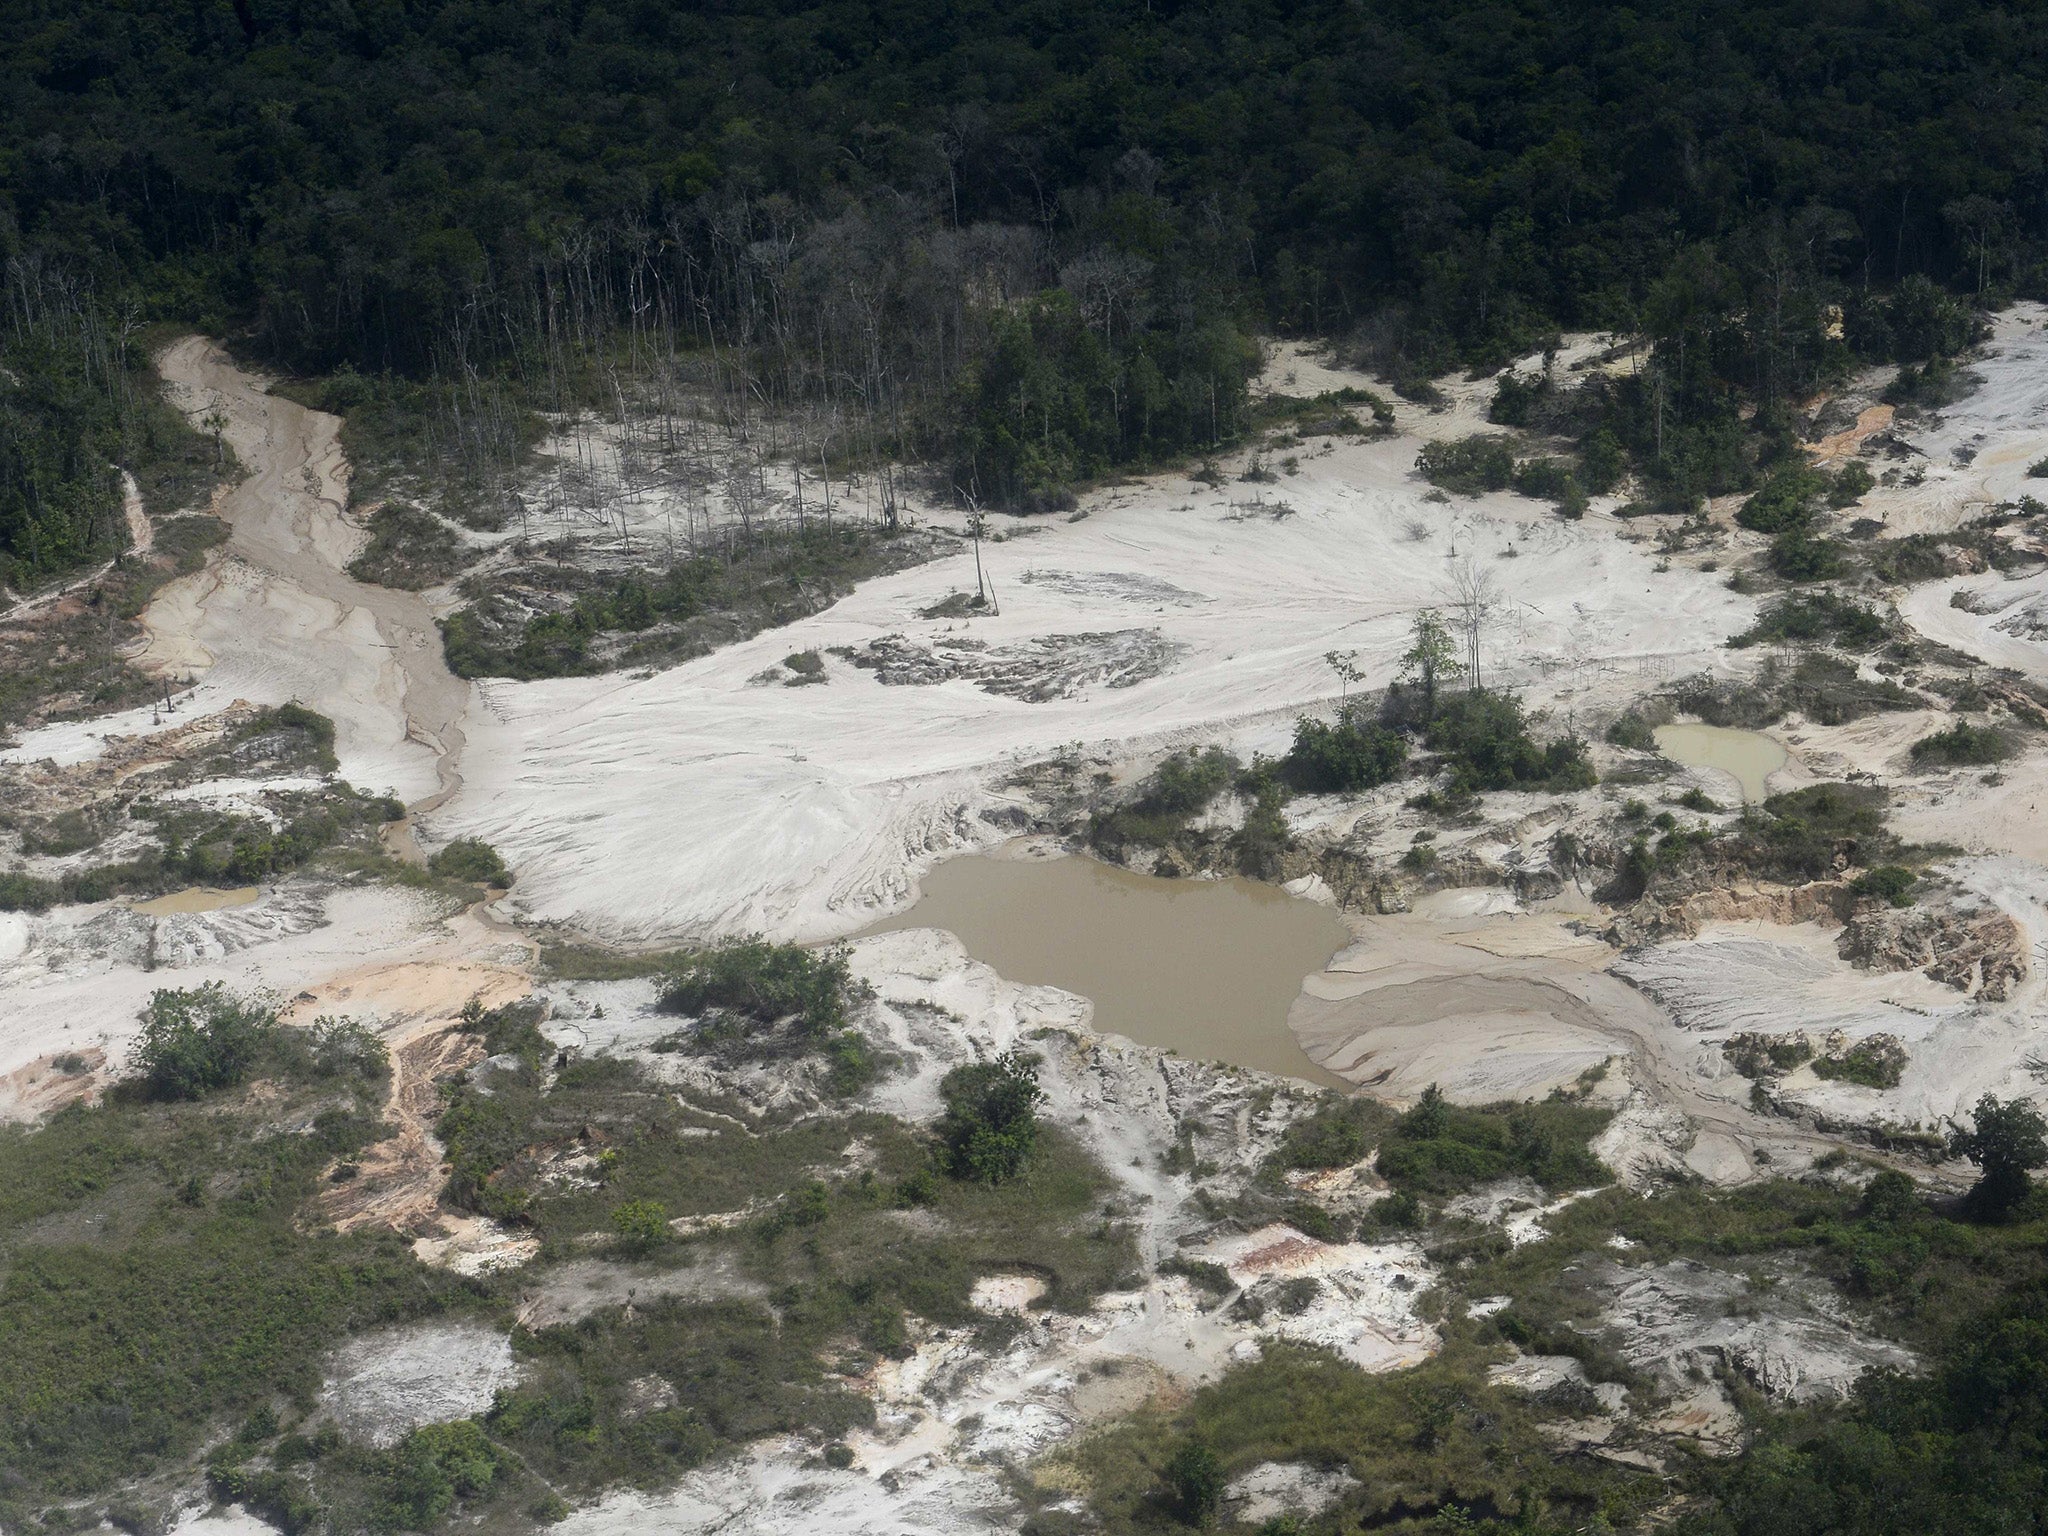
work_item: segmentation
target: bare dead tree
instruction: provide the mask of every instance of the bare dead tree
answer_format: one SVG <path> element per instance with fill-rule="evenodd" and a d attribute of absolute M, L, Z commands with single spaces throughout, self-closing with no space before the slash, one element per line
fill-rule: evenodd
<path fill-rule="evenodd" d="M 1450 593 L 1447 604 L 1455 615 L 1454 623 L 1463 641 L 1470 687 L 1476 692 L 1482 688 L 1481 656 L 1484 633 L 1498 601 L 1498 588 L 1491 573 L 1469 555 L 1453 568 L 1450 577 Z"/>

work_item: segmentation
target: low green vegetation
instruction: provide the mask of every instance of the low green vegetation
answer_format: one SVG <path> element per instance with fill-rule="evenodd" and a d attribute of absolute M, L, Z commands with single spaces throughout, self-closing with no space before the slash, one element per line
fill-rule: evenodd
<path fill-rule="evenodd" d="M 822 1053 L 830 1063 L 832 1083 L 844 1094 L 864 1085 L 878 1069 L 868 1045 L 850 1023 L 850 1011 L 866 994 L 853 980 L 844 953 L 773 944 L 758 940 L 735 941 L 688 957 L 662 979 L 656 1005 L 666 1012 L 694 1015 L 697 1021 L 690 1039 L 699 1047 L 712 1047 L 739 1060 Z"/>
<path fill-rule="evenodd" d="M 1423 727 L 1423 745 L 1441 755 L 1450 772 L 1453 795 L 1513 789 L 1569 790 L 1591 786 L 1596 780 L 1581 739 L 1569 734 L 1539 745 L 1530 734 L 1528 717 L 1514 694 L 1476 688 L 1440 697 Z"/>
<path fill-rule="evenodd" d="M 817 612 L 861 581 L 924 560 L 936 547 L 929 539 L 887 526 L 813 518 L 801 527 L 761 522 L 742 537 L 733 530 L 727 548 L 678 558 L 658 574 L 600 578 L 548 565 L 534 578 L 552 590 L 536 594 L 544 612 L 504 594 L 502 577 L 466 593 L 472 601 L 440 623 L 450 670 L 465 678 L 504 676 L 522 679 L 592 674 L 616 668 L 670 664 Z M 576 595 L 563 607 L 557 595 L 565 582 Z"/>
<path fill-rule="evenodd" d="M 1561 515 L 1569 519 L 1582 518 L 1589 499 L 1577 473 L 1563 460 L 1546 456 L 1516 461 L 1511 440 L 1491 434 L 1476 434 L 1461 439 L 1427 442 L 1417 455 L 1416 470 L 1428 483 L 1455 494 L 1471 496 L 1512 488 L 1523 495 L 1555 502 Z"/>
<path fill-rule="evenodd" d="M 94 1498 L 197 1453 L 220 1426 L 286 1401 L 302 1415 L 319 1383 L 319 1356 L 346 1332 L 464 1305 L 464 1283 L 420 1267 L 396 1234 L 336 1234 L 300 1221 L 325 1169 L 377 1139 L 388 1070 L 376 1039 L 344 1020 L 304 1030 L 278 1028 L 253 1001 L 206 988 L 153 997 L 140 1077 L 115 1088 L 98 1107 L 75 1103 L 36 1127 L 0 1127 L 0 1352 L 0 1457 L 9 1469 L 0 1497 L 10 1527 L 50 1502 Z"/>
<path fill-rule="evenodd" d="M 445 845 L 429 858 L 428 867 L 431 872 L 444 878 L 497 890 L 509 889 L 513 882 L 513 876 L 498 853 L 489 843 L 473 838 L 458 838 Z"/>
<path fill-rule="evenodd" d="M 156 844 L 117 860 L 76 865 L 46 877 L 23 869 L 0 871 L 0 910 L 41 911 L 62 903 L 103 901 L 120 895 L 151 896 L 193 885 L 249 885 L 302 868 L 323 855 L 354 852 L 379 858 L 378 829 L 403 815 L 403 806 L 388 797 L 366 795 L 344 783 L 329 782 L 316 789 L 275 790 L 265 796 L 275 820 L 210 807 L 201 802 L 145 795 L 126 789 L 59 824 L 32 830 L 29 840 L 39 852 L 85 851 L 125 828 L 145 827 Z M 233 730 L 208 759 L 190 766 L 190 772 L 245 774 L 258 767 L 327 773 L 335 766 L 332 722 L 313 711 L 288 703 L 256 714 Z"/>
<path fill-rule="evenodd" d="M 1738 682 L 1703 675 L 1681 680 L 1669 692 L 1671 706 L 1713 725 L 1758 728 L 1774 724 L 1795 711 L 1820 724 L 1837 725 L 1875 713 L 1927 707 L 1928 699 L 1886 677 L 1866 678 L 1854 661 L 1825 651 L 1801 650 L 1768 655 L 1750 681 Z"/>
<path fill-rule="evenodd" d="M 1896 908 L 1911 906 L 1918 877 L 1913 870 L 1897 864 L 1886 864 L 1867 870 L 1851 882 L 1851 890 L 1859 896 L 1879 899 Z"/>
<path fill-rule="evenodd" d="M 1126 1534 L 1203 1525 L 1215 1512 L 1214 1495 L 1228 1479 L 1267 1461 L 1346 1469 L 1360 1483 L 1335 1516 L 1293 1529 L 1367 1529 L 1394 1532 L 1513 1529 L 1552 1534 L 1631 1523 L 1664 1497 L 1658 1478 L 1595 1460 L 1555 1456 L 1540 1427 L 1546 1421 L 1570 1414 L 1487 1384 L 1484 1352 L 1456 1345 L 1414 1370 L 1371 1375 L 1321 1350 L 1270 1341 L 1256 1362 L 1238 1367 L 1173 1408 L 1153 1407 L 1051 1456 L 1052 1485 L 1067 1468 L 1086 1487 L 1101 1530 Z"/>
<path fill-rule="evenodd" d="M 1163 846 L 1172 842 L 1224 792 L 1238 783 L 1244 767 L 1235 756 L 1219 748 L 1174 753 L 1164 759 L 1127 802 L 1092 816 L 1088 832 L 1090 845 L 1110 853 L 1126 845 Z"/>
<path fill-rule="evenodd" d="M 1793 642 L 1834 644 L 1848 650 L 1867 652 L 1883 644 L 1890 637 L 1887 625 L 1875 611 L 1851 599 L 1832 593 L 1800 593 L 1774 601 L 1764 609 L 1755 625 L 1728 640 L 1731 648 L 1749 648 L 1760 644 Z"/>
<path fill-rule="evenodd" d="M 1609 744 L 1633 751 L 1648 752 L 1657 750 L 1655 732 L 1658 726 L 1669 723 L 1670 710 L 1668 706 L 1631 707 L 1609 724 L 1603 736 Z"/>
<path fill-rule="evenodd" d="M 1910 755 L 1915 765 L 1921 767 L 1985 766 L 2003 761 L 2012 756 L 2015 746 L 2007 733 L 1993 726 L 1975 726 L 1965 721 L 1958 721 L 1950 727 L 1922 738 L 1913 744 Z"/>
<path fill-rule="evenodd" d="M 1426 789 L 1413 803 L 1463 811 L 1482 793 L 1507 790 L 1569 790 L 1589 786 L 1597 780 L 1582 740 L 1572 733 L 1539 743 L 1518 697 L 1500 690 L 1452 687 L 1459 668 L 1456 642 L 1439 614 L 1421 613 L 1400 681 L 1376 702 L 1344 701 L 1333 720 L 1300 716 L 1289 752 L 1277 760 L 1258 759 L 1248 768 L 1220 749 L 1171 755 L 1123 802 L 1092 811 L 1086 827 L 1091 846 L 1113 858 L 1123 859 L 1132 848 L 1168 849 L 1182 869 L 1226 869 L 1262 879 L 1280 878 L 1296 845 L 1284 811 L 1292 793 L 1359 793 L 1400 779 L 1411 772 L 1411 753 L 1421 747 L 1426 768 L 1446 776 L 1442 789 Z M 1229 834 L 1193 831 L 1192 824 L 1227 787 L 1246 805 L 1242 823 Z M 1334 651 L 1326 658 L 1343 679 L 1356 680 L 1353 656 Z M 1424 849 L 1405 862 L 1413 870 L 1433 862 L 1433 852 Z"/>
<path fill-rule="evenodd" d="M 1356 793 L 1399 779 L 1405 772 L 1410 744 L 1402 734 L 1380 723 L 1374 712 L 1362 705 L 1346 705 L 1329 724 L 1307 715 L 1297 719 L 1292 746 L 1281 764 L 1287 783 L 1307 793 Z"/>
<path fill-rule="evenodd" d="M 1288 430 L 1298 438 L 1377 435 L 1393 430 L 1394 409 L 1383 397 L 1368 389 L 1348 386 L 1309 397 L 1292 396 L 1277 391 L 1261 395 L 1252 405 L 1250 419 L 1255 428 Z M 1356 412 L 1360 408 L 1367 410 L 1372 425 L 1361 422 Z"/>
<path fill-rule="evenodd" d="M 1471 496 L 1508 489 L 1512 481 L 1515 465 L 1512 443 L 1508 438 L 1490 434 L 1476 434 L 1459 439 L 1444 439 L 1426 443 L 1418 454 L 1415 468 L 1425 481 L 1451 493 Z"/>
<path fill-rule="evenodd" d="M 1896 1088 L 1904 1075 L 1905 1053 L 1890 1037 L 1872 1037 L 1853 1043 L 1842 1051 L 1817 1054 L 1811 1064 L 1815 1075 L 1824 1079 L 1842 1081 L 1877 1089 Z"/>
<path fill-rule="evenodd" d="M 1454 1106 L 1432 1085 L 1380 1143 L 1377 1170 L 1397 1190 L 1413 1196 L 1444 1197 L 1509 1176 L 1527 1176 L 1554 1193 L 1606 1183 L 1612 1177 L 1586 1145 L 1611 1118 L 1611 1112 L 1562 1100 L 1471 1109 Z"/>
<path fill-rule="evenodd" d="M 1737 855 L 1754 868 L 1781 878 L 1811 880 L 1827 878 L 1835 872 L 1837 855 L 1851 865 L 1878 867 L 1898 845 L 1886 826 L 1887 793 L 1881 786 L 1825 782 L 1768 797 L 1761 807 L 1748 810 L 1730 836 Z"/>
<path fill-rule="evenodd" d="M 1769 548 L 1768 561 L 1772 571 L 1788 582 L 1802 584 L 1836 579 L 1844 574 L 1847 569 L 1843 546 L 1837 541 L 1815 536 L 1803 528 L 1791 528 L 1775 536 Z"/>
<path fill-rule="evenodd" d="M 448 581 L 459 572 L 464 548 L 454 531 L 436 517 L 404 503 L 390 500 L 377 508 L 368 521 L 370 541 L 348 566 L 348 573 L 360 582 L 416 591 Z"/>
<path fill-rule="evenodd" d="M 1612 1176 L 1589 1150 L 1589 1143 L 1610 1120 L 1611 1111 L 1582 1104 L 1568 1093 L 1537 1103 L 1465 1107 L 1452 1105 L 1433 1084 L 1408 1112 L 1397 1115 L 1370 1099 L 1331 1096 L 1289 1127 L 1263 1170 L 1260 1185 L 1268 1199 L 1283 1200 L 1283 1208 L 1252 1207 L 1243 1213 L 1326 1227 L 1316 1234 L 1335 1241 L 1345 1236 L 1313 1202 L 1284 1203 L 1279 1176 L 1290 1170 L 1349 1167 L 1376 1153 L 1375 1170 L 1395 1192 L 1373 1206 L 1361 1235 L 1369 1238 L 1380 1228 L 1419 1225 L 1424 1216 L 1424 1200 L 1439 1202 L 1501 1178 L 1528 1177 L 1554 1193 L 1606 1184 Z"/>
<path fill-rule="evenodd" d="M 2040 564 L 2042 556 L 2026 542 L 2016 542 L 1999 536 L 1999 531 L 2015 513 L 1991 513 L 1947 532 L 1914 534 L 1871 542 L 1863 553 L 1873 575 L 1886 582 L 1907 585 L 1988 568 L 2004 572 Z"/>

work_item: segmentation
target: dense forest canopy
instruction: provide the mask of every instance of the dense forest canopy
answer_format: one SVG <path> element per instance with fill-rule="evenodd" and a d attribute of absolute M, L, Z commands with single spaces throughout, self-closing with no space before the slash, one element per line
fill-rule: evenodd
<path fill-rule="evenodd" d="M 1919 276 L 1952 293 L 2033 292 L 2043 285 L 2048 39 L 2040 3 L 1650 1 L 1627 9 L 1540 0 L 1326 0 L 1322 3 L 779 3 L 670 5 L 640 0 L 10 0 L 0 11 L 0 248 L 12 286 L 53 273 L 123 313 L 226 330 L 289 369 L 425 376 L 532 375 L 537 359 L 631 329 L 633 345 L 724 347 L 761 397 L 854 399 L 895 447 L 952 462 L 963 490 L 1026 506 L 1090 472 L 1217 443 L 1239 427 L 1254 330 L 1334 336 L 1393 377 L 1502 362 L 1563 327 L 1642 329 L 1672 352 L 1654 448 L 1684 495 L 1742 478 L 1724 441 L 1665 443 L 1666 415 L 1726 430 L 1725 387 L 1765 399 L 1812 388 L 1844 355 L 1911 355 L 1867 296 Z"/>

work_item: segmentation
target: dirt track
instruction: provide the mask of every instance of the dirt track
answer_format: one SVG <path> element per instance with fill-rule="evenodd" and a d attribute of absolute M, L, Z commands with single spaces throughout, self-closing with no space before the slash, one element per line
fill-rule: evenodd
<path fill-rule="evenodd" d="M 432 809 L 457 790 L 469 685 L 448 672 L 431 610 L 420 595 L 358 582 L 345 571 L 364 537 L 345 515 L 347 468 L 337 441 L 341 420 L 271 393 L 208 340 L 190 336 L 161 353 L 157 364 L 178 403 L 189 412 L 219 407 L 229 420 L 223 434 L 251 474 L 219 497 L 215 510 L 232 529 L 224 555 L 159 597 L 145 617 L 151 641 L 140 662 L 160 672 L 183 675 L 217 666 L 232 673 L 236 687 L 294 697 L 335 719 L 345 772 L 411 789 L 413 809 Z"/>

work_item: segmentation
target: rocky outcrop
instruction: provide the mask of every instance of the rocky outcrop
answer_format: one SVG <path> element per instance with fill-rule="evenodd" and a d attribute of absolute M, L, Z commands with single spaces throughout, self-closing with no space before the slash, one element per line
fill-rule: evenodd
<path fill-rule="evenodd" d="M 1602 936 L 1618 947 L 1628 949 L 1649 943 L 1696 937 L 1704 923 L 1727 921 L 1761 921 L 1785 926 L 1809 921 L 1840 922 L 1853 898 L 1844 881 L 1816 881 L 1796 886 L 1742 879 L 1697 890 L 1674 899 L 1644 898 L 1618 914 Z"/>
<path fill-rule="evenodd" d="M 1885 971 L 1917 969 L 1930 978 L 1970 994 L 1979 1001 L 2004 1001 L 2025 971 L 2024 935 L 2016 921 L 1989 904 L 1973 911 L 1951 906 L 1917 906 L 1900 909 L 1872 902 L 1858 908 L 1846 924 L 1838 942 L 1838 953 L 1862 968 Z"/>

